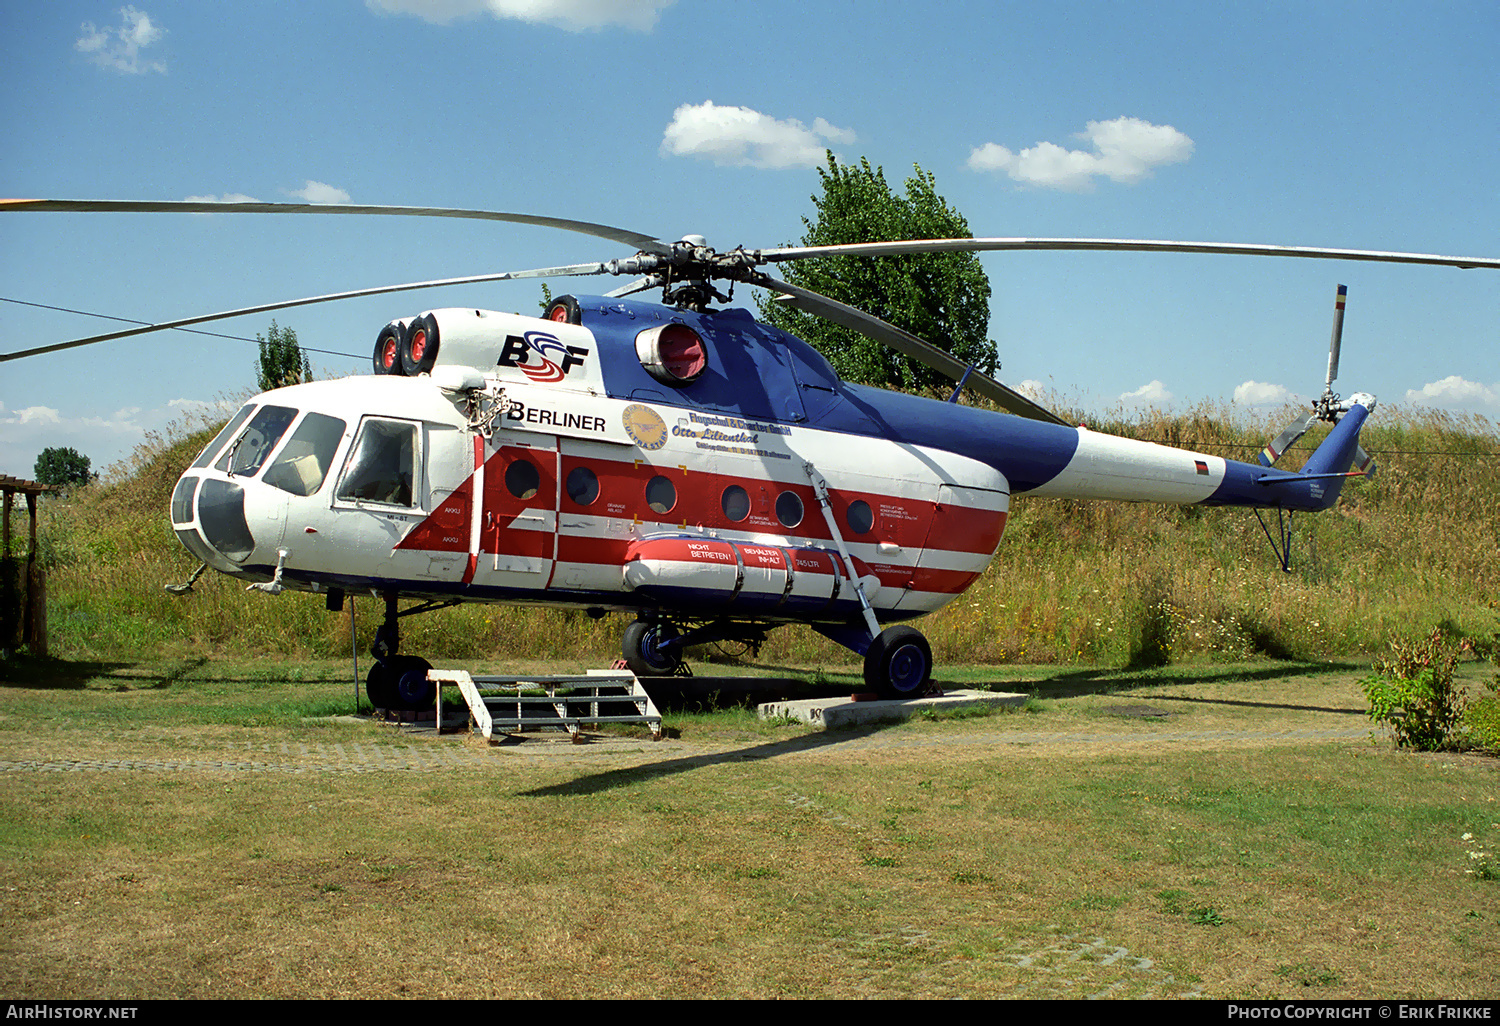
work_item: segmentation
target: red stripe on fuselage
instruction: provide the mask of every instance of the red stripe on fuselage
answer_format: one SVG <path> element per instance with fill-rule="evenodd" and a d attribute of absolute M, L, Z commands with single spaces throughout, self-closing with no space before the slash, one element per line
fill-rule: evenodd
<path fill-rule="evenodd" d="M 579 467 L 594 472 L 598 495 L 585 506 L 563 494 L 561 516 L 584 514 L 670 529 L 689 525 L 711 530 L 761 533 L 829 543 L 833 541 L 811 486 L 664 465 L 563 454 L 560 466 L 563 482 Z M 845 529 L 844 540 L 852 544 L 890 543 L 910 551 L 956 552 L 991 555 L 999 543 L 1007 516 L 1003 511 L 947 504 L 940 506 L 916 498 L 847 489 L 830 489 L 830 503 L 838 523 L 847 526 L 849 506 L 861 499 L 875 512 L 875 525 L 864 535 Z M 485 464 L 483 553 L 551 558 L 553 531 L 542 529 L 508 529 L 519 516 L 539 517 L 545 523 L 558 490 L 553 450 L 502 445 Z M 637 539 L 562 534 L 557 537 L 558 562 L 622 565 L 627 547 Z M 963 591 L 978 573 L 885 565 L 874 568 L 886 585 L 952 593 Z M 435 525 L 440 512 L 450 525 L 458 497 L 472 495 L 472 476 L 396 547 L 462 552 L 468 543 L 449 547 L 453 527 Z M 536 472 L 537 491 L 523 500 L 507 490 L 507 471 L 518 461 L 527 461 Z M 652 509 L 646 499 L 647 485 L 658 476 L 671 483 L 676 501 L 663 512 Z M 735 485 L 745 490 L 750 500 L 750 514 L 737 522 L 724 514 L 724 493 Z M 776 516 L 776 501 L 786 491 L 800 499 L 804 515 L 794 527 L 784 526 Z M 531 477 L 524 468 L 515 472 L 514 480 Z"/>

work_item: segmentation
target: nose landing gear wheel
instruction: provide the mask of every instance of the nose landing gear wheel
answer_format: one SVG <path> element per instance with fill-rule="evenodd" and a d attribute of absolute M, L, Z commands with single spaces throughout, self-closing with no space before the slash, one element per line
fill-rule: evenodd
<path fill-rule="evenodd" d="M 907 626 L 895 626 L 886 629 L 874 640 L 865 656 L 864 679 L 868 687 L 884 698 L 901 700 L 922 697 L 927 691 L 931 680 L 932 658 L 929 642 L 919 631 Z"/>

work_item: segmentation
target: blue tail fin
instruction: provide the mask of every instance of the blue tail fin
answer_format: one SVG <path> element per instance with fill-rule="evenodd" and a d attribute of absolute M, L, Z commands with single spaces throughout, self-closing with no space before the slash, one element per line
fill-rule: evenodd
<path fill-rule="evenodd" d="M 1320 497 L 1320 508 L 1329 508 L 1335 503 L 1355 461 L 1355 456 L 1359 448 L 1359 435 L 1369 412 L 1375 407 L 1375 397 L 1357 392 L 1351 399 L 1348 409 L 1299 473 L 1299 477 L 1327 479 Z"/>

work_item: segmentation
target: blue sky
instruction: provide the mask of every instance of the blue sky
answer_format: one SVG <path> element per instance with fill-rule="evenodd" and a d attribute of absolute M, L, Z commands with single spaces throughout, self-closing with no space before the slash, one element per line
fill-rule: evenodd
<path fill-rule="evenodd" d="M 0 194 L 15 197 L 170 200 L 206 197 L 479 207 L 594 220 L 668 239 L 699 232 L 721 249 L 798 241 L 824 150 L 881 165 L 894 186 L 919 162 L 979 235 L 1167 238 L 1500 256 L 1500 6 L 1478 3 L 940 3 L 537 0 L 377 0 L 314 4 L 143 1 L 133 7 L 107 3 L 6 4 L 0 12 Z M 1204 400 L 1279 405 L 1321 390 L 1335 285 L 1350 286 L 1339 388 L 1500 419 L 1500 273 L 1476 270 L 1181 255 L 1013 253 L 984 256 L 1003 381 L 1036 382 L 1094 410 L 1149 403 L 1182 410 Z M 349 288 L 627 256 L 609 243 L 533 227 L 368 218 L 106 214 L 0 214 L 0 297 L 153 321 Z M 41 447 L 71 444 L 103 468 L 179 415 L 253 390 L 254 345 L 170 331 L 0 366 L 0 473 L 28 477 Z M 312 350 L 316 369 L 366 373 L 376 332 L 390 318 L 450 305 L 534 311 L 541 290 L 529 281 L 372 298 L 276 314 Z M 107 331 L 104 321 L 3 302 L 4 351 Z M 264 314 L 209 327 L 251 339 L 270 325 Z M 605 292 L 616 280 L 552 281 L 553 291 Z"/>

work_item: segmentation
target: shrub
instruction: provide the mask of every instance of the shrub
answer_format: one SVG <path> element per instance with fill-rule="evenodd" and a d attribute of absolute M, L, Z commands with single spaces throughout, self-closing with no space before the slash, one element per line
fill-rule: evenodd
<path fill-rule="evenodd" d="M 1389 724 L 1394 732 L 1397 746 L 1431 751 L 1443 747 L 1462 718 L 1467 704 L 1467 695 L 1463 688 L 1454 686 L 1453 678 L 1459 651 L 1440 626 L 1417 640 L 1395 640 L 1390 643 L 1391 656 L 1375 663 L 1373 674 L 1360 682 L 1370 705 L 1369 714 L 1373 722 Z"/>

